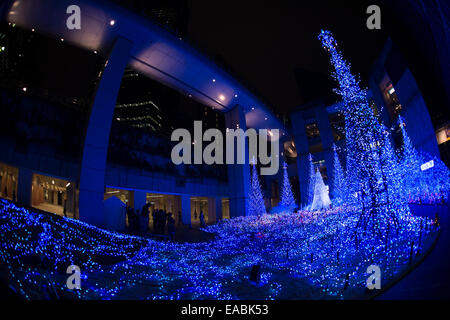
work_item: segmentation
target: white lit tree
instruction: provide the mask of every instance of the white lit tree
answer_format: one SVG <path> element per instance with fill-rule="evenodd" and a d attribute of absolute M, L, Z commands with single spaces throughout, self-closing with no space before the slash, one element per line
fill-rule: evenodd
<path fill-rule="evenodd" d="M 291 209 L 295 208 L 296 204 L 295 205 L 295 200 L 291 187 L 287 171 L 287 165 L 284 161 L 283 166 L 283 181 L 280 200 L 280 206 Z"/>
<path fill-rule="evenodd" d="M 315 179 L 314 194 L 313 201 L 311 206 L 311 210 L 317 210 L 326 209 L 330 207 L 331 203 L 328 192 L 324 183 L 320 170 L 317 170 L 315 175 Z"/>
<path fill-rule="evenodd" d="M 266 214 L 266 210 L 262 193 L 255 162 L 253 163 L 252 168 L 251 183 L 251 187 L 249 197 L 249 215 L 261 215 Z"/>

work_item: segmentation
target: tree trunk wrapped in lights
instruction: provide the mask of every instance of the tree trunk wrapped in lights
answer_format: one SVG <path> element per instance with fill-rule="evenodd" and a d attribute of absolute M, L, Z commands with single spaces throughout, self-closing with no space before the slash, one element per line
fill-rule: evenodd
<path fill-rule="evenodd" d="M 333 166 L 333 189 L 332 193 L 333 197 L 333 203 L 340 204 L 345 200 L 346 195 L 346 187 L 345 174 L 340 161 L 339 156 L 337 152 L 337 147 L 333 144 L 334 157 Z"/>
<path fill-rule="evenodd" d="M 366 90 L 360 88 L 359 81 L 350 71 L 350 64 L 346 62 L 337 48 L 337 44 L 330 31 L 321 31 L 319 38 L 330 55 L 330 59 L 335 71 L 333 76 L 340 86 L 335 90 L 343 99 L 343 112 L 345 119 L 346 141 L 347 173 L 348 202 L 360 210 L 358 225 L 373 234 L 383 236 L 388 224 L 393 223 L 398 226 L 398 216 L 410 212 L 405 198 L 401 194 L 401 187 L 395 184 L 400 183 L 397 161 L 389 141 L 388 133 L 379 122 L 368 102 Z"/>
<path fill-rule="evenodd" d="M 309 163 L 309 177 L 308 181 L 307 198 L 307 206 L 309 206 L 310 207 L 313 201 L 314 196 L 315 176 L 315 171 L 313 163 L 313 159 L 311 154 L 308 155 Z"/>

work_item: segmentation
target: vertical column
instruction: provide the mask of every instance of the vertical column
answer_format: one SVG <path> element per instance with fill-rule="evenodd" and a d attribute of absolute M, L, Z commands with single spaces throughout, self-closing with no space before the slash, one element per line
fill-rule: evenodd
<path fill-rule="evenodd" d="M 67 198 L 66 203 L 65 202 L 67 212 L 69 215 L 69 217 L 71 213 L 73 218 L 74 216 L 75 218 L 75 187 L 73 182 L 69 182 L 71 183 L 66 187 Z"/>
<path fill-rule="evenodd" d="M 334 141 L 334 137 L 332 131 L 327 110 L 325 106 L 320 106 L 322 107 L 316 108 L 316 117 L 319 129 L 320 134 L 320 138 L 322 143 L 324 160 L 325 160 L 325 165 L 327 169 L 327 173 L 330 196 L 331 196 L 332 188 L 333 185 L 332 182 L 334 178 L 333 173 L 333 165 L 334 153 L 332 147 Z"/>
<path fill-rule="evenodd" d="M 208 223 L 214 223 L 217 221 L 216 210 L 216 204 L 217 200 L 218 199 L 209 197 L 208 200 Z"/>
<path fill-rule="evenodd" d="M 135 210 L 139 210 L 139 212 L 146 203 L 146 192 L 142 191 L 133 191 L 133 205 Z"/>
<path fill-rule="evenodd" d="M 181 195 L 181 204 L 182 222 L 183 224 L 188 225 L 191 223 L 191 200 L 189 195 Z"/>
<path fill-rule="evenodd" d="M 301 112 L 296 112 L 291 115 L 291 119 L 293 128 L 294 137 L 296 150 L 298 155 L 297 158 L 297 167 L 299 180 L 300 194 L 301 198 L 300 199 L 301 205 L 306 205 L 307 199 L 307 193 L 309 174 L 309 162 L 308 157 L 309 151 L 309 147 L 305 129 L 305 122 L 303 116 Z"/>
<path fill-rule="evenodd" d="M 26 168 L 20 168 L 19 171 L 18 182 L 17 195 L 17 199 L 16 199 L 20 204 L 28 206 L 31 206 L 32 186 L 32 175 L 33 175 L 31 170 Z"/>
<path fill-rule="evenodd" d="M 216 198 L 215 201 L 215 207 L 216 217 L 216 221 L 219 221 L 223 219 L 222 206 L 222 199 L 220 198 Z"/>
<path fill-rule="evenodd" d="M 109 141 L 110 130 L 116 101 L 124 69 L 129 61 L 129 54 L 132 46 L 131 42 L 123 38 L 118 38 L 113 47 L 108 60 L 105 65 L 92 107 L 85 139 L 80 176 L 79 212 L 80 220 L 99 226 L 104 224 L 103 208 L 104 186 L 104 180 L 106 165 L 107 150 Z"/>
<path fill-rule="evenodd" d="M 179 196 L 174 196 L 174 205 L 173 218 L 177 221 L 175 222 L 180 223 L 181 221 L 180 217 L 179 212 L 181 213 L 181 197 Z"/>
<path fill-rule="evenodd" d="M 250 169 L 248 159 L 248 142 L 247 138 L 244 146 L 245 150 L 245 164 L 236 164 L 236 157 L 234 163 L 227 166 L 228 176 L 230 212 L 230 217 L 243 216 L 248 215 L 248 198 L 250 187 Z M 237 129 L 239 128 L 245 131 L 247 129 L 244 110 L 241 106 L 237 105 L 234 109 L 225 114 L 226 127 L 230 129 Z M 237 146 L 238 149 L 243 146 Z M 235 157 L 237 153 L 235 148 Z"/>

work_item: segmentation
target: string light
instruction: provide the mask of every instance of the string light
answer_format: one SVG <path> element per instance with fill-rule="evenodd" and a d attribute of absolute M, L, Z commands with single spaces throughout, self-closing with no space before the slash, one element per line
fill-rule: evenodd
<path fill-rule="evenodd" d="M 45 215 L 19 207 L 8 201 L 0 199 L 0 262 L 9 272 L 10 285 L 27 299 L 50 299 L 46 292 L 54 290 L 60 297 L 78 299 L 281 299 L 291 298 L 338 299 L 365 294 L 366 267 L 372 263 L 382 266 L 383 283 L 390 281 L 409 263 L 412 243 L 414 252 L 413 259 L 422 259 L 416 253 L 425 251 L 437 236 L 438 225 L 426 218 L 410 216 L 401 224 L 409 227 L 400 229 L 398 235 L 387 243 L 367 238 L 355 243 L 352 233 L 358 221 L 353 218 L 351 207 L 340 207 L 318 213 L 306 211 L 234 218 L 203 229 L 216 235 L 214 239 L 204 243 L 184 243 L 158 242 L 153 240 L 106 231 L 76 220 L 50 215 Z M 72 264 L 80 266 L 82 278 L 80 290 L 68 290 L 66 268 Z M 248 281 L 249 269 L 256 263 L 260 263 L 262 272 L 261 281 L 256 287 Z M 353 290 L 345 290 L 345 282 L 347 278 Z"/>

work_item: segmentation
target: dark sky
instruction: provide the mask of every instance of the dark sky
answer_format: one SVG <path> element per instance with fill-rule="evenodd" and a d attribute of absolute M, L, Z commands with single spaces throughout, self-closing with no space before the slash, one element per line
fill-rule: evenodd
<path fill-rule="evenodd" d="M 189 26 L 188 35 L 197 45 L 211 55 L 219 54 L 245 82 L 262 94 L 275 109 L 284 113 L 301 104 L 303 100 L 295 79 L 294 70 L 300 68 L 329 75 L 331 70 L 326 52 L 322 48 L 316 37 L 322 28 L 333 32 L 347 60 L 351 62 L 353 73 L 360 73 L 362 78 L 383 46 L 386 36 L 385 30 L 367 30 L 366 25 L 366 9 L 368 4 L 360 0 L 358 5 L 342 1 L 274 1 L 270 2 L 233 0 L 225 1 L 189 0 Z"/>

